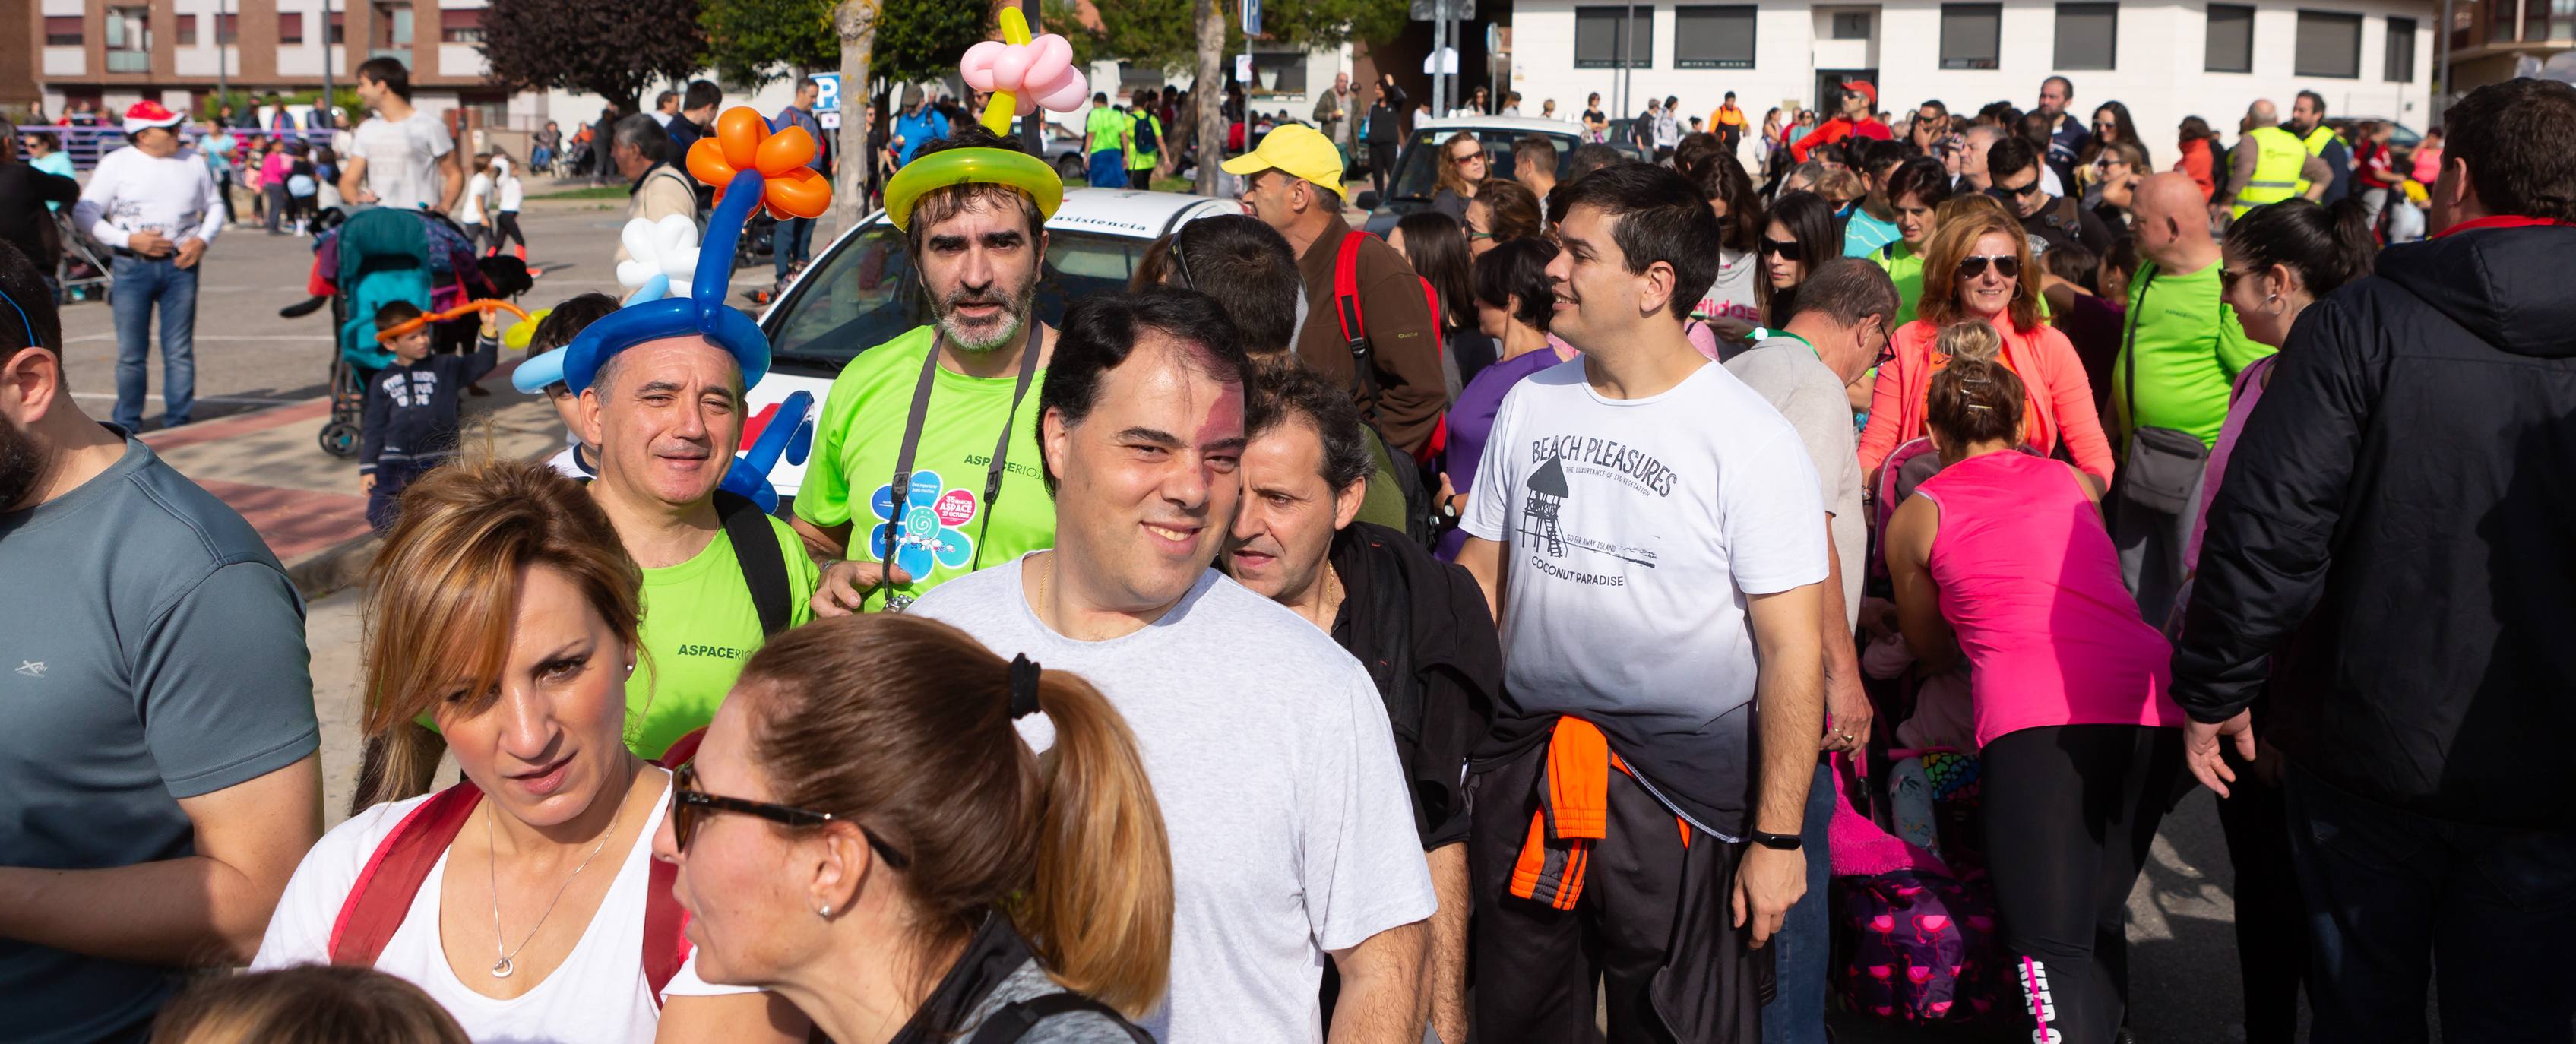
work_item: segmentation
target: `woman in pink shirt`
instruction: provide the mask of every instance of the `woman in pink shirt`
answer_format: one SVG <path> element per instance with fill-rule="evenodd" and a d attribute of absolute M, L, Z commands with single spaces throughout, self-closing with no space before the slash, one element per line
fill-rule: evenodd
<path fill-rule="evenodd" d="M 1874 488 L 1877 470 L 1896 447 L 1924 434 L 1929 381 L 1949 360 L 1935 345 L 1942 328 L 1964 320 L 1983 320 L 2001 333 L 2000 361 L 2029 392 L 2021 412 L 2029 444 L 2043 455 L 2054 453 L 2062 440 L 2079 469 L 2093 480 L 2096 492 L 2108 488 L 2113 472 L 2113 458 L 2080 357 L 2064 334 L 2040 320 L 2039 276 L 2023 229 L 1997 206 L 1977 202 L 1945 203 L 1940 221 L 1924 249 L 1919 319 L 1896 330 L 1890 361 L 1877 369 L 1866 425 L 1857 445 L 1861 465 Z"/>
<path fill-rule="evenodd" d="M 1941 337 L 1948 365 L 1928 382 L 1927 427 L 1945 466 L 1894 512 L 1885 551 L 1906 644 L 1934 670 L 1964 658 L 1972 670 L 1972 714 L 1979 751 L 1986 851 L 2009 958 L 2006 971 L 2024 989 L 2030 1038 L 2084 1044 L 2112 1042 L 2125 1009 L 2125 905 L 2163 814 L 2182 784 L 2180 710 L 2168 695 L 2170 646 L 2139 617 L 2099 513 L 2098 492 L 2068 464 L 2023 452 L 2023 382 L 1992 354 L 2000 338 L 1982 324 L 1964 324 Z"/>

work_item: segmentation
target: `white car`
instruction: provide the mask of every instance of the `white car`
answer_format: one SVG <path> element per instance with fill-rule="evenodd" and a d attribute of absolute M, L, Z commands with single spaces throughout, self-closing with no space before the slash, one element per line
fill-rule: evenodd
<path fill-rule="evenodd" d="M 854 356 L 930 321 L 930 310 L 901 232 L 880 211 L 834 240 L 759 320 L 772 345 L 773 369 L 748 394 L 751 413 L 741 443 L 747 449 L 777 418 L 777 405 L 798 390 L 813 394 L 811 413 L 818 416 L 833 379 Z M 1068 187 L 1062 206 L 1047 224 L 1048 248 L 1036 300 L 1037 313 L 1049 324 L 1059 323 L 1069 300 L 1094 292 L 1122 290 L 1150 242 L 1199 217 L 1243 213 L 1239 202 L 1175 193 Z M 784 502 L 792 499 L 801 486 L 805 465 L 781 459 L 770 470 L 768 478 Z"/>

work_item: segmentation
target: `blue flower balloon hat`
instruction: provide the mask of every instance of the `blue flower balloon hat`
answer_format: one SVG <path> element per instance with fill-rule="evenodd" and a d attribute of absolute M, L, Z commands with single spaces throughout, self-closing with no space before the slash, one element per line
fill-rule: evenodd
<path fill-rule="evenodd" d="M 830 205 L 829 183 L 806 165 L 816 153 L 813 139 L 795 126 L 772 134 L 759 114 L 739 106 L 719 116 L 717 134 L 699 141 L 687 156 L 690 173 L 719 189 L 718 204 L 708 223 L 705 242 L 688 258 L 688 246 L 668 223 L 627 230 L 631 258 L 637 241 L 649 246 L 649 255 L 620 266 L 621 283 L 638 276 L 629 304 L 589 325 L 563 350 L 562 379 L 576 395 L 590 387 L 607 359 L 637 345 L 670 338 L 695 337 L 730 354 L 739 366 L 745 390 L 757 385 L 770 369 L 770 345 L 755 319 L 725 302 L 737 240 L 754 207 L 765 206 L 776 217 L 817 217 Z M 799 439 L 795 433 L 811 420 L 781 408 L 787 434 L 768 458 L 751 462 L 739 456 L 720 487 L 749 497 L 773 511 L 777 500 L 764 477 L 768 468 Z M 675 271 L 691 271 L 685 296 L 661 296 L 660 291 L 681 289 Z"/>

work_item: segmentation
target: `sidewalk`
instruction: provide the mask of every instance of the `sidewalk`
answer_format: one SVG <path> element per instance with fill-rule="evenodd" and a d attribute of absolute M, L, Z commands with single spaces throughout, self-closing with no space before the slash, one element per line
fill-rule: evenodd
<path fill-rule="evenodd" d="M 327 455 L 317 441 L 329 417 L 328 399 L 316 398 L 142 435 L 142 440 L 173 467 L 241 513 L 262 536 L 308 601 L 360 581 L 380 542 L 365 519 L 366 498 L 359 491 L 356 461 Z M 522 396 L 511 387 L 509 377 L 519 360 L 506 361 L 481 383 L 493 395 L 465 399 L 468 449 L 487 431 L 495 451 L 505 458 L 543 458 L 563 446 L 563 428 L 543 396 Z"/>

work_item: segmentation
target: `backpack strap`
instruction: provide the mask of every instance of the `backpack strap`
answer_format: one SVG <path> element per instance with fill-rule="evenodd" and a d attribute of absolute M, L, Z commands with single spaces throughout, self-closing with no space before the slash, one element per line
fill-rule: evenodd
<path fill-rule="evenodd" d="M 470 781 L 462 781 L 416 806 L 376 848 L 347 897 L 330 934 L 329 951 L 332 964 L 372 966 L 405 918 L 420 887 L 484 797 Z"/>
<path fill-rule="evenodd" d="M 1077 993 L 1061 992 L 1031 998 L 1004 1006 L 986 1019 L 968 1044 L 1011 1044 L 1022 1039 L 1042 1021 L 1060 1015 L 1086 1011 L 1103 1015 L 1119 1027 L 1137 1044 L 1153 1044 L 1152 1038 L 1105 1004 Z"/>
<path fill-rule="evenodd" d="M 1363 413 L 1372 424 L 1376 423 L 1379 392 L 1364 316 L 1360 303 L 1356 272 L 1358 253 L 1367 234 L 1360 230 L 1347 230 L 1338 250 L 1334 273 L 1334 306 L 1341 330 L 1351 353 L 1357 382 L 1363 398 Z"/>
<path fill-rule="evenodd" d="M 748 498 L 719 489 L 713 499 L 724 531 L 730 538 L 737 561 L 759 617 L 764 636 L 774 637 L 788 629 L 791 614 L 790 589 L 784 555 L 766 513 Z"/>

